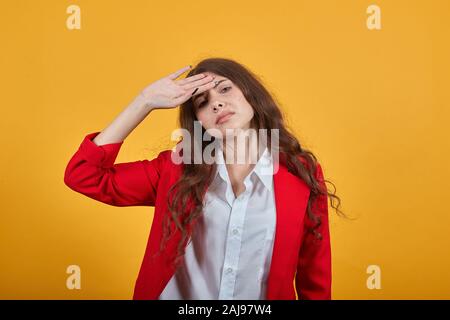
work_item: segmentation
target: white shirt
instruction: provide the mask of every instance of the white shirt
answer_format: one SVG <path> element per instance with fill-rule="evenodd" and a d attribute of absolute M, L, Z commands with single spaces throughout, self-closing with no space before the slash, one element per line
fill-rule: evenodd
<path fill-rule="evenodd" d="M 235 197 L 224 161 L 223 151 L 219 148 L 216 174 L 206 193 L 203 213 L 199 218 L 193 231 L 192 240 L 186 247 L 185 255 L 179 268 L 172 277 L 159 297 L 160 300 L 218 300 L 237 299 L 264 300 L 266 296 L 267 279 L 269 272 L 273 248 L 276 219 L 276 211 L 273 187 L 273 159 L 266 147 L 264 152 L 248 176 L 244 179 L 245 191 Z"/>

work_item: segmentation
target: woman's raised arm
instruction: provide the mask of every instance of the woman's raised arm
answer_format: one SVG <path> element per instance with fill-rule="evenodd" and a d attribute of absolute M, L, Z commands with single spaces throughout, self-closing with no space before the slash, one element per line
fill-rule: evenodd
<path fill-rule="evenodd" d="M 140 92 L 140 94 L 132 101 L 130 105 L 117 116 L 112 123 L 96 136 L 93 142 L 98 145 L 121 142 L 143 121 L 152 110 L 174 108 L 183 103 L 191 97 L 196 88 L 199 89 L 194 93 L 197 95 L 209 89 L 214 86 L 213 78 L 202 74 L 198 74 L 184 79 L 174 80 L 190 68 L 189 66 L 181 69 L 151 84 Z"/>
<path fill-rule="evenodd" d="M 66 167 L 64 178 L 64 183 L 73 190 L 96 200 L 115 206 L 154 206 L 155 202 L 159 179 L 165 164 L 170 160 L 170 150 L 163 151 L 153 160 L 142 160 L 131 162 L 115 164 L 115 160 L 124 140 L 137 125 L 154 109 L 174 108 L 191 97 L 193 91 L 197 88 L 197 95 L 213 86 L 212 78 L 197 75 L 180 80 L 174 80 L 189 68 L 183 68 L 174 73 L 155 82 L 144 89 L 133 101 L 130 105 L 115 118 L 113 122 L 102 131 L 87 134 Z"/>

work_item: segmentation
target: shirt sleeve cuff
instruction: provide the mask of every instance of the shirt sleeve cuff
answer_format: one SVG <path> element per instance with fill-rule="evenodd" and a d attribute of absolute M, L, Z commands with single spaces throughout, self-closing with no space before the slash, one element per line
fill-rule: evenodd
<path fill-rule="evenodd" d="M 79 150 L 83 158 L 88 162 L 94 165 L 102 167 L 113 167 L 114 163 L 120 149 L 123 143 L 123 141 L 120 142 L 107 144 L 99 146 L 92 141 L 100 132 L 94 132 L 86 135 L 81 144 L 80 145 Z"/>

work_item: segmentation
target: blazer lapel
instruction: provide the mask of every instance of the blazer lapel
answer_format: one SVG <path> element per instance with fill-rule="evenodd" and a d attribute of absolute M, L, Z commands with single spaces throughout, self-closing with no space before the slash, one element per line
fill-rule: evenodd
<path fill-rule="evenodd" d="M 297 248 L 300 244 L 300 236 L 302 229 L 302 223 L 309 196 L 309 187 L 297 177 L 289 172 L 285 166 L 278 163 L 274 165 L 274 171 L 278 166 L 278 170 L 274 175 L 274 186 L 276 213 L 276 224 L 274 244 L 270 269 L 268 279 L 266 300 L 285 299 L 291 299 L 290 294 L 292 293 L 287 291 L 292 283 L 286 283 L 286 275 L 295 274 L 295 270 L 288 270 L 295 267 L 295 262 L 298 255 L 298 250 Z"/>

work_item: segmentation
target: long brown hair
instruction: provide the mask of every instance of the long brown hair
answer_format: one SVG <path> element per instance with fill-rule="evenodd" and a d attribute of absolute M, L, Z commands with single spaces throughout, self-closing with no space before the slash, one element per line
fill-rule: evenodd
<path fill-rule="evenodd" d="M 254 116 L 251 122 L 251 127 L 257 129 L 268 129 L 266 134 L 271 135 L 271 129 L 278 129 L 279 139 L 279 154 L 280 162 L 287 167 L 288 171 L 303 180 L 310 187 L 310 195 L 307 206 L 307 214 L 315 226 L 307 229 L 319 240 L 323 236 L 317 230 L 321 223 L 321 217 L 313 213 L 312 205 L 318 196 L 330 196 L 331 205 L 339 215 L 346 217 L 339 209 L 341 201 L 335 194 L 336 189 L 333 183 L 325 179 L 320 180 L 321 174 L 317 175 L 317 159 L 311 151 L 304 149 L 296 138 L 287 128 L 282 113 L 271 95 L 261 83 L 257 76 L 241 64 L 230 59 L 220 58 L 209 58 L 201 61 L 190 71 L 187 77 L 204 72 L 210 72 L 229 79 L 240 89 L 254 111 Z M 163 228 L 163 239 L 161 243 L 160 250 L 171 235 L 171 224 L 181 232 L 181 240 L 178 244 L 176 262 L 185 252 L 185 246 L 190 234 L 192 223 L 202 214 L 204 195 L 211 181 L 216 169 L 215 163 L 210 164 L 204 163 L 199 164 L 191 163 L 183 163 L 181 178 L 169 189 L 168 204 L 169 213 L 164 217 Z M 194 121 L 197 121 L 192 100 L 190 98 L 180 106 L 179 121 L 180 128 L 187 130 L 194 138 Z M 333 194 L 328 191 L 325 182 L 331 183 L 334 188 Z M 200 141 L 202 150 L 211 142 Z M 193 152 L 196 141 L 191 139 L 192 147 L 189 149 Z M 190 202 L 192 210 L 185 212 L 185 208 L 189 207 Z M 202 136 L 206 130 L 202 127 Z M 337 200 L 337 206 L 333 201 Z"/>

